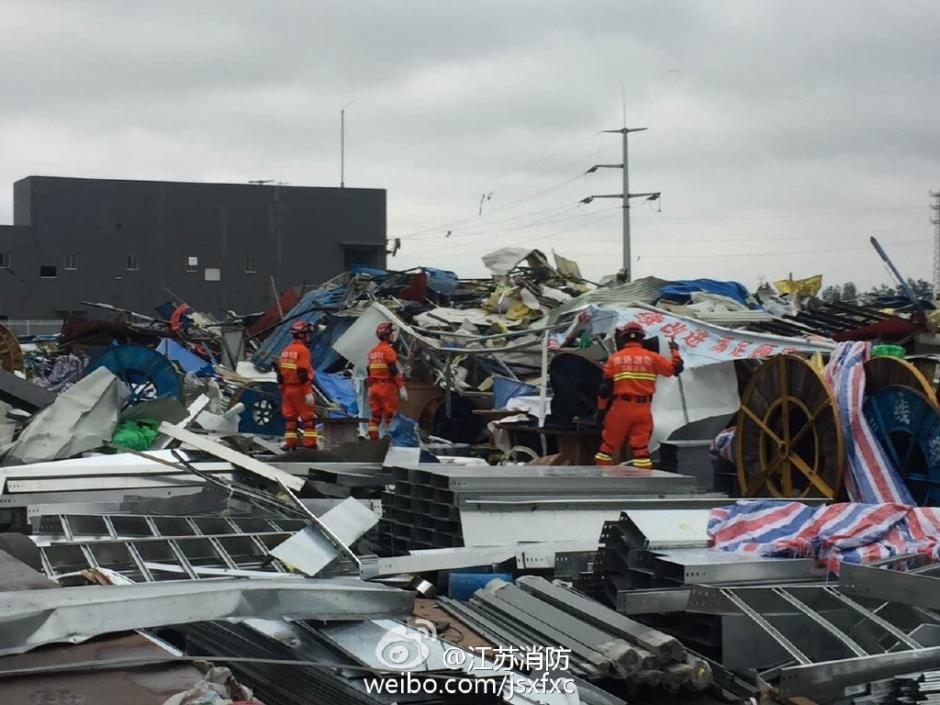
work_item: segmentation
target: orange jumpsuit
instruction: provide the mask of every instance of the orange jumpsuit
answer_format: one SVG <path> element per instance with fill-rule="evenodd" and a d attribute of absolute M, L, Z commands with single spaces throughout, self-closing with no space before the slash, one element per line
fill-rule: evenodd
<path fill-rule="evenodd" d="M 317 448 L 317 436 L 315 428 L 315 406 L 307 403 L 308 397 L 312 396 L 314 373 L 309 349 L 305 343 L 299 340 L 293 340 L 282 352 L 275 366 L 282 399 L 282 414 L 285 420 L 285 444 L 289 449 L 296 448 L 298 437 L 298 417 L 302 423 L 302 445 L 306 448 Z"/>
<path fill-rule="evenodd" d="M 404 386 L 404 379 L 397 367 L 398 356 L 391 344 L 386 341 L 380 341 L 370 352 L 368 358 L 368 368 L 367 385 L 369 392 L 371 415 L 368 427 L 369 437 L 373 439 L 379 438 L 379 428 L 384 420 L 387 433 L 392 419 L 398 410 L 399 398 L 399 390 Z"/>
<path fill-rule="evenodd" d="M 603 412 L 606 408 L 601 444 L 595 456 L 595 464 L 600 465 L 613 465 L 613 457 L 625 440 L 629 438 L 634 466 L 648 468 L 652 466 L 648 447 L 653 428 L 651 404 L 658 375 L 672 376 L 681 372 L 683 363 L 678 351 L 673 349 L 669 360 L 642 347 L 641 343 L 631 341 L 610 357 L 604 367 L 601 391 L 598 401 L 598 408 Z"/>

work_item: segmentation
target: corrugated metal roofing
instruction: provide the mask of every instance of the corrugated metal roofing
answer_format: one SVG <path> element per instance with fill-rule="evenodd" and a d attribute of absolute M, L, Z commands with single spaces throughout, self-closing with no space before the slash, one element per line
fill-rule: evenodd
<path fill-rule="evenodd" d="M 646 277 L 635 281 L 611 287 L 599 288 L 581 295 L 558 307 L 549 314 L 548 321 L 549 325 L 556 322 L 567 313 L 580 310 L 590 305 L 608 305 L 612 304 L 626 306 L 639 303 L 650 304 L 659 297 L 659 288 L 671 282 L 653 277 Z"/>

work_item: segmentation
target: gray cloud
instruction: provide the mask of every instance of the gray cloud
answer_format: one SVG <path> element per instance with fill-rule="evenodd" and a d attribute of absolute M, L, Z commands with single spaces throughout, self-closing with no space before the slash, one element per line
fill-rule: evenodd
<path fill-rule="evenodd" d="M 664 191 L 661 215 L 643 203 L 633 208 L 637 273 L 673 277 L 737 278 L 752 286 L 760 278 L 821 272 L 830 280 L 856 279 L 865 286 L 888 278 L 866 238 L 878 234 L 906 273 L 929 278 L 932 254 L 927 192 L 940 186 L 937 162 L 940 140 L 932 118 L 940 107 L 938 81 L 940 16 L 931 2 L 737 0 L 653 2 L 594 1 L 372 2 L 355 3 L 222 1 L 141 3 L 95 0 L 67 4 L 44 0 L 0 0 L 0 97 L 0 188 L 28 174 L 241 181 L 265 176 L 303 185 L 338 183 L 338 110 L 348 101 L 347 183 L 389 189 L 389 236 L 404 235 L 405 248 L 392 266 L 434 265 L 480 275 L 480 252 L 507 243 L 553 247 L 580 262 L 588 275 L 598 277 L 619 263 L 620 223 L 614 200 L 576 206 L 585 194 L 619 192 L 619 174 L 611 169 L 577 179 L 590 164 L 619 162 L 619 137 L 598 132 L 621 124 L 621 86 L 626 89 L 631 123 L 650 127 L 631 141 L 631 189 Z M 11 222 L 10 196 L 0 199 L 0 222 Z M 493 191 L 482 218 L 476 215 L 480 194 Z"/>

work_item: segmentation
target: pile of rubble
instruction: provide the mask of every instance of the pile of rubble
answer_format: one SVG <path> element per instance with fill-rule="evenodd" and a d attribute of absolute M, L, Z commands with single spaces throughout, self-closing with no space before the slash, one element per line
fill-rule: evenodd
<path fill-rule="evenodd" d="M 940 661 L 937 577 L 940 567 L 940 456 L 932 453 L 940 434 L 932 324 L 917 308 L 890 312 L 818 301 L 819 282 L 784 282 L 752 292 L 733 282 L 644 280 L 587 282 L 570 259 L 510 247 L 484 256 L 493 277 L 474 281 L 428 267 L 400 273 L 359 268 L 312 289 L 284 291 L 268 312 L 210 315 L 173 301 L 148 315 L 90 302 L 103 318 L 66 320 L 60 335 L 19 339 L 0 327 L 0 603 L 0 685 L 8 703 L 117 699 L 134 703 L 487 702 L 561 704 L 804 698 L 816 702 L 882 703 L 930 698 Z M 675 339 L 687 366 L 680 378 L 659 379 L 653 404 L 656 470 L 591 465 L 599 431 L 594 421 L 601 365 L 617 344 L 616 328 L 641 322 L 653 351 Z M 280 394 L 272 368 L 299 320 L 312 325 L 319 448 L 281 452 Z M 381 322 L 395 324 L 409 396 L 385 438 L 366 439 L 366 357 Z"/>

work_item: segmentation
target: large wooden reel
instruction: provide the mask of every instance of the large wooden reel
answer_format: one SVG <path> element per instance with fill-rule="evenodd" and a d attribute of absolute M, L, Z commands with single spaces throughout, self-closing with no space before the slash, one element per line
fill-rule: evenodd
<path fill-rule="evenodd" d="M 887 356 L 870 358 L 864 365 L 866 381 L 865 392 L 865 397 L 871 397 L 884 388 L 890 386 L 901 386 L 909 388 L 926 397 L 933 406 L 937 407 L 935 388 L 921 370 L 919 365 L 905 359 Z"/>
<path fill-rule="evenodd" d="M 736 443 L 737 469 L 741 495 L 745 497 L 768 496 L 788 498 L 817 497 L 836 498 L 841 488 L 844 465 L 843 441 L 838 410 L 834 396 L 822 376 L 805 359 L 792 355 L 782 355 L 767 360 L 753 375 L 743 393 L 737 424 Z"/>
<path fill-rule="evenodd" d="M 929 396 L 936 401 L 940 395 L 940 356 L 936 355 L 917 355 L 906 358 L 906 361 L 915 366 L 920 373 L 924 376 L 931 388 L 931 393 Z"/>
<path fill-rule="evenodd" d="M 23 370 L 23 354 L 17 338 L 9 329 L 4 326 L 0 325 L 0 368 L 9 372 L 19 371 Z"/>

